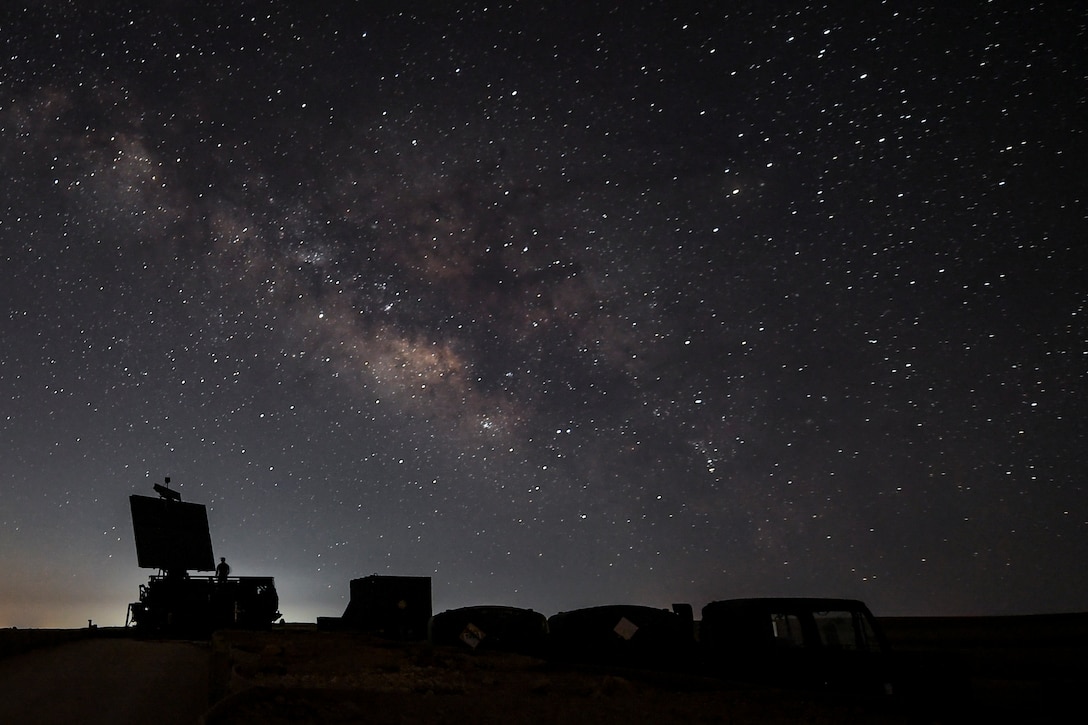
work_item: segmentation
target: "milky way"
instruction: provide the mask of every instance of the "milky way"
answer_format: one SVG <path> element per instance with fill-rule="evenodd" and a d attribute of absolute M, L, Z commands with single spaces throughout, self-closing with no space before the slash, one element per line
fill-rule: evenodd
<path fill-rule="evenodd" d="M 0 627 L 118 624 L 148 572 L 137 569 L 126 498 L 169 476 L 185 500 L 208 504 L 215 555 L 229 558 L 236 573 L 276 576 L 286 619 L 304 622 L 343 611 L 350 579 L 373 573 L 432 576 L 436 610 L 469 604 L 514 604 L 546 612 L 616 602 L 658 605 L 760 595 L 858 596 L 880 614 L 1024 613 L 1088 608 L 1088 590 L 1074 563 L 1088 558 L 1084 399 L 1088 356 L 1085 261 L 1085 14 L 1072 10 L 869 6 L 864 12 L 664 2 L 399 10 L 393 4 L 151 3 L 130 11 L 48 2 L 0 11 L 0 189 L 3 352 L 0 357 Z"/>

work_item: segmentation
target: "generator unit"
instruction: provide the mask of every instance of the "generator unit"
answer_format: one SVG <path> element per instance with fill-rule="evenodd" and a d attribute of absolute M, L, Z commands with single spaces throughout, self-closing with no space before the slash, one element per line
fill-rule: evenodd
<path fill-rule="evenodd" d="M 372 575 L 350 580 L 350 601 L 341 617 L 317 617 L 318 630 L 341 630 L 370 633 L 387 639 L 407 641 L 427 639 L 429 622 L 432 614 L 431 577 Z"/>

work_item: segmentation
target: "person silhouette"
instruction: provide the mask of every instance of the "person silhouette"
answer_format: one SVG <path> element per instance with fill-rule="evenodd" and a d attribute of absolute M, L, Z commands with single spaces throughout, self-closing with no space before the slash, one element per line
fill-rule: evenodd
<path fill-rule="evenodd" d="M 224 557 L 220 557 L 220 562 L 216 568 L 216 575 L 218 583 L 222 583 L 226 581 L 230 573 L 231 569 Z"/>

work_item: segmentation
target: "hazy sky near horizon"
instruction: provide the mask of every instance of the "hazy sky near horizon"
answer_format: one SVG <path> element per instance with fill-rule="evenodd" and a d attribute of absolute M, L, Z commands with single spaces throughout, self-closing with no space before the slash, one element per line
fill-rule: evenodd
<path fill-rule="evenodd" d="M 0 626 L 118 625 L 149 572 L 137 567 L 127 500 L 168 476 L 185 500 L 208 505 L 214 551 L 242 574 L 276 576 L 284 617 L 295 622 L 343 612 L 351 579 L 375 573 L 432 577 L 434 610 L 483 603 L 529 606 L 545 613 L 608 602 L 666 605 L 743 596 L 820 595 L 862 598 L 879 614 L 1006 614 L 1088 609 L 1088 452 L 1084 405 L 1088 372 L 1086 201 L 1086 15 L 1076 4 L 950 3 L 690 3 L 177 3 L 6 3 L 0 13 Z"/>

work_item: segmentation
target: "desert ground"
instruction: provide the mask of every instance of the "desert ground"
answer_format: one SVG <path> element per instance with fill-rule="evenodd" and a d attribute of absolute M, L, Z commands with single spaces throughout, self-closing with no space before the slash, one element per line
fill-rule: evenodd
<path fill-rule="evenodd" d="M 149 642 L 101 631 L 0 630 L 0 723 L 43 725 L 78 723 L 86 725 L 116 725 L 120 723 L 156 723 L 160 725 L 193 725 L 208 708 L 208 645 L 188 642 Z"/>
<path fill-rule="evenodd" d="M 318 631 L 314 625 L 284 625 L 263 632 L 223 631 L 202 642 L 137 639 L 127 630 L 0 630 L 0 722 L 23 723 L 308 723 L 894 723 L 1065 722 L 1088 682 L 1088 615 L 1052 615 L 1036 617 L 882 619 L 895 651 L 942 664 L 962 676 L 962 690 L 917 704 L 885 697 L 848 697 L 741 684 L 698 675 L 557 664 L 519 655 L 388 641 L 358 633 Z"/>

